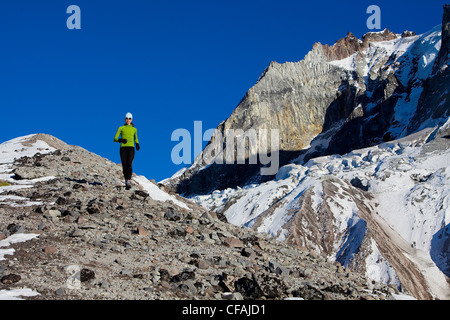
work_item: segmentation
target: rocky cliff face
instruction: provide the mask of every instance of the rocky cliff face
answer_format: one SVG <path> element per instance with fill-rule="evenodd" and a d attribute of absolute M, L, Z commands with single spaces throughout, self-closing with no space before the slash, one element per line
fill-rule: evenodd
<path fill-rule="evenodd" d="M 433 67 L 433 72 L 432 76 L 426 79 L 423 84 L 423 91 L 418 102 L 417 111 L 412 118 L 408 127 L 408 132 L 411 133 L 418 129 L 428 126 L 439 119 L 449 115 L 450 111 L 450 94 L 448 88 L 450 88 L 450 70 L 449 66 L 450 62 L 450 5 L 444 6 L 444 16 L 442 24 L 442 31 L 441 46 Z"/>
<path fill-rule="evenodd" d="M 229 129 L 242 129 L 245 133 L 252 128 L 257 131 L 261 128 L 268 129 L 278 129 L 280 134 L 279 140 L 282 159 L 286 155 L 291 159 L 290 153 L 294 153 L 307 147 L 312 139 L 322 131 L 327 108 L 336 100 L 337 89 L 348 79 L 349 75 L 345 71 L 327 63 L 324 59 L 323 52 L 320 47 L 316 47 L 302 62 L 280 64 L 273 62 L 263 73 L 255 86 L 249 90 L 239 105 L 233 112 L 230 117 L 217 128 L 223 137 Z M 175 186 L 179 181 L 173 181 L 169 183 L 179 193 L 202 193 L 232 185 L 240 185 L 254 175 L 261 166 L 219 165 L 212 165 L 203 171 L 198 170 L 206 165 L 199 158 L 189 170 L 184 173 L 179 184 Z M 212 143 L 206 147 L 203 154 L 211 153 Z M 342 112 L 351 112 L 351 110 L 342 110 Z M 227 152 L 226 145 L 223 152 Z M 237 169 L 239 174 L 235 175 Z"/>
<path fill-rule="evenodd" d="M 444 15 L 442 23 L 442 44 L 441 49 L 434 68 L 435 73 L 440 70 L 442 71 L 442 67 L 446 69 L 445 65 L 448 65 L 450 58 L 450 5 L 444 5 Z"/>

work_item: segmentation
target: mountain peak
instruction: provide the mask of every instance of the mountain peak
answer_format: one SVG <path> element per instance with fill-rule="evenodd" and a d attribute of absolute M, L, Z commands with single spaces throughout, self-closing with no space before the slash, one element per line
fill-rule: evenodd
<path fill-rule="evenodd" d="M 323 45 L 319 43 L 315 43 L 314 47 L 321 46 L 327 61 L 332 61 L 341 60 L 346 58 L 357 52 L 361 51 L 367 48 L 370 42 L 376 42 L 387 41 L 397 39 L 399 35 L 387 29 L 382 30 L 384 31 L 374 32 L 369 32 L 362 36 L 362 40 L 357 38 L 352 32 L 348 32 L 347 36 L 336 41 L 334 45 Z"/>
<path fill-rule="evenodd" d="M 398 39 L 399 35 L 395 33 L 390 31 L 390 30 L 386 28 L 382 31 L 376 32 L 369 32 L 364 35 L 363 35 L 362 39 L 364 43 L 373 42 L 377 42 L 393 40 Z"/>

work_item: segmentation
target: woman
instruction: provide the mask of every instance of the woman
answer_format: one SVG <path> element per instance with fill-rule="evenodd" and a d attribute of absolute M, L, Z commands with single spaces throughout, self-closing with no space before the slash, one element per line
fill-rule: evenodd
<path fill-rule="evenodd" d="M 125 181 L 125 186 L 128 191 L 131 187 L 130 181 L 133 173 L 132 166 L 135 154 L 135 145 L 138 152 L 140 149 L 139 143 L 137 135 L 137 130 L 132 122 L 133 117 L 131 113 L 127 113 L 125 117 L 125 125 L 120 127 L 119 127 L 113 141 L 121 143 L 120 151 L 120 155 L 122 164 Z"/>

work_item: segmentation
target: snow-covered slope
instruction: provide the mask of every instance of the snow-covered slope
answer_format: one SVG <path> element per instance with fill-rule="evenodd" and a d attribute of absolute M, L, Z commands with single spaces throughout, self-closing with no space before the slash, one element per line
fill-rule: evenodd
<path fill-rule="evenodd" d="M 231 223 L 256 229 L 260 232 L 267 232 L 281 240 L 327 255 L 330 261 L 337 260 L 344 265 L 365 270 L 367 276 L 376 280 L 401 286 L 398 273 L 392 266 L 400 257 L 384 257 L 379 248 L 387 240 L 375 237 L 369 232 L 370 224 L 368 220 L 372 219 L 387 233 L 396 234 L 412 248 L 403 254 L 419 269 L 428 269 L 423 288 L 429 287 L 431 296 L 450 299 L 450 288 L 447 283 L 445 274 L 449 275 L 450 207 L 448 196 L 450 192 L 450 153 L 448 138 L 443 134 L 450 129 L 450 120 L 443 127 L 427 129 L 402 139 L 355 151 L 343 156 L 336 155 L 312 159 L 304 165 L 294 163 L 281 168 L 275 180 L 260 184 L 214 192 L 210 195 L 192 197 L 195 201 L 216 212 L 223 212 Z M 402 242 L 398 247 L 405 248 Z"/>
<path fill-rule="evenodd" d="M 14 160 L 24 157 L 31 157 L 38 153 L 43 154 L 49 153 L 56 150 L 43 140 L 35 139 L 37 135 L 33 134 L 6 141 L 0 144 L 0 180 L 6 185 L 0 186 L 0 204 L 6 204 L 14 206 L 30 206 L 39 204 L 39 202 L 31 201 L 28 199 L 12 195 L 4 194 L 9 191 L 22 189 L 31 187 L 37 182 L 49 180 L 54 178 L 54 176 L 35 178 L 37 179 L 29 179 L 17 180 L 13 179 L 12 167 Z"/>
<path fill-rule="evenodd" d="M 143 189 L 144 190 L 148 192 L 150 197 L 155 200 L 164 202 L 167 201 L 171 201 L 175 203 L 177 205 L 182 208 L 189 209 L 187 205 L 179 200 L 178 200 L 174 197 L 176 196 L 170 195 L 156 186 L 157 185 L 150 181 L 144 176 L 137 176 L 133 178 L 133 180 L 140 185 Z"/>

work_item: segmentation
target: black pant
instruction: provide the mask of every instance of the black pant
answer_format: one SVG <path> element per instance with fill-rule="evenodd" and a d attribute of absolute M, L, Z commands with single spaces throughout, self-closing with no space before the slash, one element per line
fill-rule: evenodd
<path fill-rule="evenodd" d="M 125 178 L 125 180 L 131 180 L 132 175 L 133 171 L 132 170 L 132 166 L 135 154 L 135 148 L 133 147 L 121 147 L 120 150 L 120 155 L 123 169 L 123 173 Z"/>

